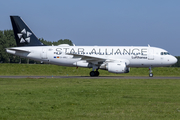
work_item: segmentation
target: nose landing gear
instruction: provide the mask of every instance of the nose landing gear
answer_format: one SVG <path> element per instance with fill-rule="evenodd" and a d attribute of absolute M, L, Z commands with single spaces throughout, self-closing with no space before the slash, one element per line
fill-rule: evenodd
<path fill-rule="evenodd" d="M 152 69 L 153 68 L 149 67 L 149 77 L 153 77 Z"/>

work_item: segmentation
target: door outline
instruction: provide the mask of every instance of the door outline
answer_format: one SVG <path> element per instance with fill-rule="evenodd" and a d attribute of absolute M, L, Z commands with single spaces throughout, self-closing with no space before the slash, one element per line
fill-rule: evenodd
<path fill-rule="evenodd" d="M 41 58 L 43 59 L 47 59 L 47 49 L 45 48 L 42 49 Z"/>
<path fill-rule="evenodd" d="M 150 48 L 148 50 L 148 60 L 154 60 L 154 49 Z"/>

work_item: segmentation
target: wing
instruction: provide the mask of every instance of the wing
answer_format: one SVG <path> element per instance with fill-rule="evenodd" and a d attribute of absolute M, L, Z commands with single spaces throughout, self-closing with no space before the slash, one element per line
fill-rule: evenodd
<path fill-rule="evenodd" d="M 89 63 L 91 63 L 95 65 L 100 65 L 104 63 L 102 62 L 110 61 L 112 60 L 109 60 L 100 56 L 93 56 L 85 55 L 81 54 L 83 55 L 79 54 L 66 53 L 66 54 L 71 55 L 73 55 L 73 58 L 80 58 L 80 60 L 84 60 Z M 114 61 L 113 59 L 112 61 Z"/>
<path fill-rule="evenodd" d="M 73 55 L 73 58 L 80 58 L 80 60 L 83 60 L 89 63 L 93 63 L 92 64 L 100 66 L 101 65 L 104 63 L 115 62 L 125 62 L 127 66 L 128 64 L 129 66 L 130 61 L 129 63 L 129 60 L 125 59 L 121 59 L 111 58 L 106 57 L 108 58 L 105 58 L 101 56 L 91 56 L 93 55 L 89 56 L 91 55 L 77 54 L 67 53 L 65 54 L 72 55 Z"/>

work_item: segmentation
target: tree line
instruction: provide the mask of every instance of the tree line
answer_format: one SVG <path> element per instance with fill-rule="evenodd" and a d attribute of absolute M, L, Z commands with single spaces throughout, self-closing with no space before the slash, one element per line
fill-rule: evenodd
<path fill-rule="evenodd" d="M 16 43 L 13 30 L 7 30 L 1 31 L 0 29 L 0 63 L 41 63 L 38 61 L 30 60 L 26 58 L 20 58 L 19 56 L 15 56 L 7 53 L 6 52 L 5 48 L 12 47 L 16 47 Z M 56 42 L 56 41 L 54 42 L 53 40 L 53 42 L 45 40 L 42 38 L 39 39 L 43 44 L 51 46 L 53 45 L 57 46 L 56 45 L 64 44 L 68 44 L 72 46 L 73 44 L 71 40 L 67 39 L 61 39 Z M 179 61 L 175 64 L 171 66 L 173 67 L 180 67 L 180 56 L 176 56 L 176 57 L 178 60 Z"/>
<path fill-rule="evenodd" d="M 6 53 L 5 47 L 6 48 L 10 47 L 14 47 L 18 46 L 16 44 L 14 33 L 13 30 L 3 30 L 5 31 L 0 30 L 0 63 L 40 63 L 40 62 L 32 60 L 30 60 L 26 58 L 22 58 L 18 56 L 16 56 Z M 61 39 L 59 40 L 54 42 L 53 40 L 53 42 L 45 40 L 42 38 L 39 39 L 43 44 L 51 46 L 53 45 L 57 46 L 56 45 L 64 44 L 68 44 L 72 46 L 73 45 L 72 41 L 68 39 L 63 39 L 65 40 Z"/>

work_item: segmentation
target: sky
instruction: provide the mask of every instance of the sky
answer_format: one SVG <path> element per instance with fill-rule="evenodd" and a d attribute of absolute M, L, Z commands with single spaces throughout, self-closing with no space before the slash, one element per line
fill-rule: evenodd
<path fill-rule="evenodd" d="M 146 46 L 150 45 L 150 46 L 162 48 L 166 50 L 171 54 L 176 56 L 180 56 L 180 0 L 172 0 L 174 1 L 166 0 L 31 0 L 27 1 L 23 0 L 4 0 L 0 2 L 0 30 L 8 30 L 12 28 L 9 16 L 12 15 L 16 15 L 20 16 L 35 34 L 39 38 L 43 38 L 48 41 L 57 41 L 60 39 L 69 39 L 77 46 L 92 46 L 96 45 L 101 46 Z"/>

